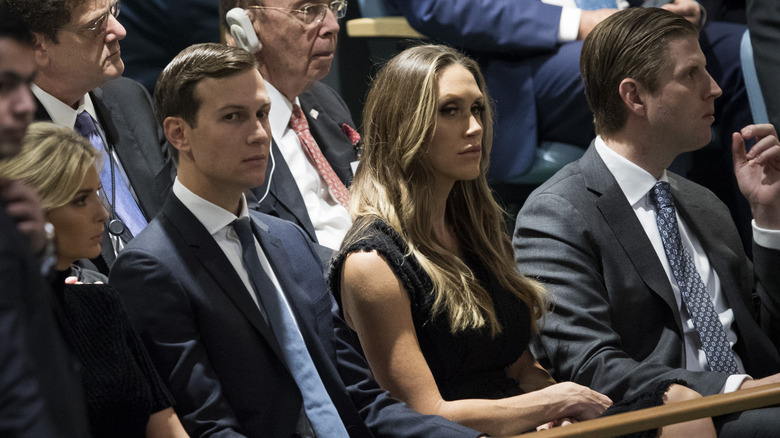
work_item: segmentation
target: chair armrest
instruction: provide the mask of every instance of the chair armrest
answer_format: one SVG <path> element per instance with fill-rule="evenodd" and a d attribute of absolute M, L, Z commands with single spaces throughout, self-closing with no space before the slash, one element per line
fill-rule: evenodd
<path fill-rule="evenodd" d="M 347 34 L 351 37 L 374 37 L 397 38 L 427 38 L 413 29 L 405 18 L 401 16 L 390 16 L 388 17 L 364 18 L 354 19 L 347 21 Z"/>
<path fill-rule="evenodd" d="M 683 422 L 700 418 L 717 416 L 747 410 L 776 405 L 780 405 L 780 383 L 731 392 L 727 394 L 716 394 L 699 399 L 664 405 L 582 422 L 562 427 L 521 435 L 517 437 L 552 438 L 577 437 L 581 438 L 594 437 L 611 437 L 651 429 L 655 429 L 670 424 Z"/>

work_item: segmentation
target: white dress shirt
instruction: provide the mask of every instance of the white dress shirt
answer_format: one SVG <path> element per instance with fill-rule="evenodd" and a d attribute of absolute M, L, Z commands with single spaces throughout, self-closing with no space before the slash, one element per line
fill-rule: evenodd
<path fill-rule="evenodd" d="M 269 83 L 265 83 L 272 103 L 269 118 L 272 136 L 293 176 L 304 201 L 310 219 L 314 228 L 318 243 L 326 247 L 337 250 L 351 225 L 351 219 L 348 211 L 335 198 L 331 193 L 327 185 L 304 152 L 296 133 L 289 125 L 292 112 L 292 103 Z M 300 106 L 300 101 L 296 96 L 295 103 Z M 316 118 L 314 114 L 306 114 Z"/>
<path fill-rule="evenodd" d="M 654 249 L 670 281 L 679 312 L 683 329 L 686 364 L 685 369 L 692 371 L 709 371 L 709 366 L 697 332 L 686 308 L 682 304 L 681 293 L 671 271 L 656 222 L 656 209 L 649 196 L 650 191 L 657 181 L 652 175 L 616 152 L 607 146 L 601 138 L 597 137 L 595 143 L 596 150 L 615 179 L 635 213 Z M 682 243 L 693 258 L 694 263 L 710 297 L 732 347 L 739 340 L 733 327 L 734 315 L 722 290 L 721 283 L 717 273 L 712 267 L 698 239 L 676 211 Z M 736 374 L 728 378 L 721 392 L 731 392 L 737 389 L 748 376 L 746 374 Z M 740 357 L 734 352 L 739 371 L 744 373 L 744 368 Z M 659 181 L 668 181 L 665 170 Z"/>
<path fill-rule="evenodd" d="M 195 194 L 182 184 L 177 177 L 174 182 L 173 193 L 196 218 L 200 221 L 222 250 L 239 276 L 253 300 L 265 318 L 265 312 L 260 304 L 243 263 L 242 250 L 239 239 L 232 226 L 233 222 L 238 218 L 249 217 L 245 196 L 242 193 L 240 212 L 238 216 L 206 200 Z M 262 267 L 278 291 L 281 287 L 267 257 L 255 238 L 255 244 Z M 281 293 L 285 305 L 291 313 L 289 305 L 285 296 Z"/>

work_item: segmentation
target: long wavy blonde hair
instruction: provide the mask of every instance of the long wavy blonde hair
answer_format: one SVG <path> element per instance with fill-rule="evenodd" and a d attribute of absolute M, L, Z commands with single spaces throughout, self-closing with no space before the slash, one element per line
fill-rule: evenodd
<path fill-rule="evenodd" d="M 546 295 L 540 284 L 522 276 L 514 263 L 510 239 L 504 227 L 502 210 L 494 199 L 486 179 L 492 142 L 492 109 L 487 97 L 485 81 L 476 62 L 452 48 L 440 45 L 423 45 L 408 49 L 389 61 L 373 81 L 364 110 L 364 152 L 351 187 L 351 212 L 354 223 L 342 246 L 346 247 L 358 241 L 365 228 L 378 218 L 392 226 L 405 240 L 412 254 L 433 282 L 433 315 L 447 317 L 453 333 L 489 327 L 493 336 L 502 331 L 490 295 L 480 284 L 469 267 L 455 254 L 445 248 L 433 233 L 432 198 L 433 170 L 425 152 L 437 128 L 438 100 L 438 81 L 440 73 L 449 66 L 459 64 L 471 72 L 486 101 L 485 110 L 481 115 L 483 128 L 482 157 L 479 176 L 474 180 L 456 182 L 447 201 L 446 218 L 465 253 L 475 254 L 497 278 L 502 286 L 515 293 L 530 308 L 534 330 L 546 307 Z"/>

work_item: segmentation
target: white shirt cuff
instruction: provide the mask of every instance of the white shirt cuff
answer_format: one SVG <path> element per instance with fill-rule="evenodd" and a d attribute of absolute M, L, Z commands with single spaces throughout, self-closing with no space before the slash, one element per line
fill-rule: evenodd
<path fill-rule="evenodd" d="M 582 11 L 581 9 L 572 7 L 563 7 L 562 9 L 560 21 L 558 38 L 560 42 L 574 41 L 577 39 Z"/>
<path fill-rule="evenodd" d="M 752 221 L 753 237 L 754 241 L 759 245 L 763 247 L 776 250 L 780 250 L 780 230 L 768 229 L 757 226 L 755 220 Z"/>
<path fill-rule="evenodd" d="M 745 380 L 752 380 L 751 376 L 744 374 L 735 374 L 728 377 L 724 386 L 721 393 L 730 393 L 735 391 L 739 389 L 742 384 Z"/>

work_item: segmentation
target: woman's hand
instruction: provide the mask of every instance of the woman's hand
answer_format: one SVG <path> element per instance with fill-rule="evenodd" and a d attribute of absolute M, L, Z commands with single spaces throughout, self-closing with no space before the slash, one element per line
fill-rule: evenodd
<path fill-rule="evenodd" d="M 601 415 L 606 409 L 612 405 L 612 401 L 609 397 L 578 384 L 571 382 L 565 382 L 552 385 L 538 391 L 538 396 L 544 396 L 554 411 L 558 413 L 555 418 L 564 419 L 568 417 L 578 421 L 582 421 L 595 418 Z"/>

